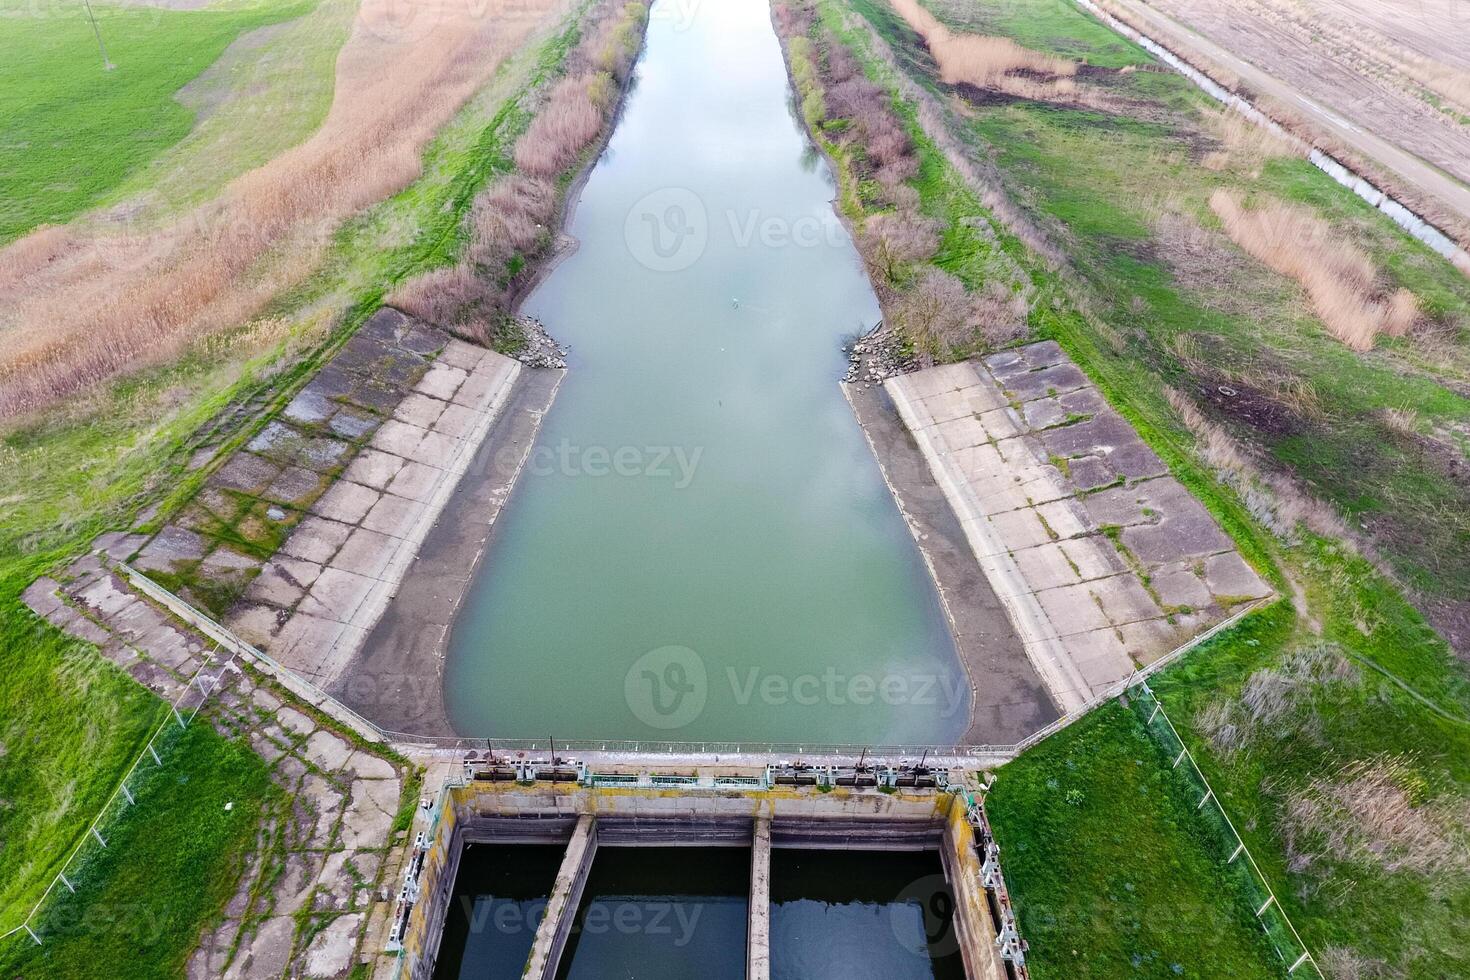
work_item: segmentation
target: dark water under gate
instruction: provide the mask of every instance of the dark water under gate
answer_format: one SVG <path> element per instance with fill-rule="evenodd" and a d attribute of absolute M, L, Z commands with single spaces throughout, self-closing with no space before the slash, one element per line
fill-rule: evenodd
<path fill-rule="evenodd" d="M 936 852 L 815 851 L 778 849 L 771 856 L 770 954 L 771 980 L 963 980 L 964 973 L 953 929 L 953 901 Z M 604 847 L 597 851 L 557 975 L 558 980 L 744 980 L 749 917 L 750 851 L 742 847 Z M 520 980 L 564 850 L 561 846 L 469 844 L 461 861 L 434 976 L 438 980 Z"/>

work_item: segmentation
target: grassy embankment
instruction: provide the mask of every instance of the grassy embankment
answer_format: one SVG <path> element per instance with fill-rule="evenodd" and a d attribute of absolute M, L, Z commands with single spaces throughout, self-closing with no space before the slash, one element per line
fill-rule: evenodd
<path fill-rule="evenodd" d="M 0 246 L 39 224 L 64 222 L 103 200 L 163 152 L 190 134 L 196 112 L 174 98 L 177 92 L 219 58 L 233 40 L 254 29 L 300 17 L 312 9 L 311 3 L 267 0 L 212 10 L 187 11 L 135 6 L 94 5 L 99 28 L 116 68 L 106 72 L 90 25 L 82 11 L 12 0 L 0 0 L 0 16 L 7 26 L 0 34 L 0 119 L 4 120 L 0 152 Z"/>
<path fill-rule="evenodd" d="M 1059 340 L 1256 561 L 1303 610 L 1284 602 L 1202 649 L 1155 683 L 1309 944 L 1331 970 L 1389 968 L 1425 978 L 1466 972 L 1470 947 L 1461 925 L 1470 895 L 1470 869 L 1443 854 L 1464 853 L 1470 729 L 1435 712 L 1470 717 L 1464 670 L 1395 585 L 1334 538 L 1292 525 L 1307 508 L 1265 490 L 1271 474 L 1286 473 L 1369 528 L 1384 509 L 1417 528 L 1416 539 L 1375 538 L 1409 584 L 1462 586 L 1463 530 L 1455 483 L 1434 470 L 1435 434 L 1462 424 L 1465 400 L 1450 390 L 1464 363 L 1451 342 L 1469 305 L 1458 274 L 1303 162 L 1274 154 L 1201 159 L 1229 147 L 1205 130 L 1214 109 L 1181 78 L 1153 70 L 1148 56 L 1059 0 L 966 8 L 950 24 L 974 26 L 1117 71 L 1096 73 L 1130 111 L 1106 111 L 1014 98 L 973 100 L 943 119 L 978 164 L 995 163 L 1010 198 L 1063 250 L 1070 272 L 1052 274 L 1012 238 L 971 235 L 960 218 L 990 220 L 976 195 L 960 185 L 908 112 L 924 161 L 918 186 L 926 210 L 949 218 L 949 248 L 934 259 L 977 290 L 973 257 L 1004 249 L 1027 269 L 1038 293 L 1029 318 L 1032 334 Z M 1093 774 L 1082 763 L 1105 731 L 1113 752 L 1151 763 L 1154 752 L 1134 725 L 1100 721 L 1061 734 L 1002 771 L 993 806 L 1039 976 L 1173 975 L 1162 961 L 1187 944 L 1143 935 L 1119 948 L 1143 908 L 1170 908 L 1174 917 L 1207 922 L 1196 903 L 1231 902 L 1173 866 L 1198 830 L 1146 791 L 1153 774 L 1131 763 Z M 1307 206 L 1369 253 L 1390 285 L 1410 287 L 1419 297 L 1424 320 L 1416 332 L 1358 355 L 1327 334 L 1296 285 L 1250 262 L 1223 237 L 1207 206 L 1211 191 L 1222 185 Z M 853 5 L 892 47 L 895 64 L 916 84 L 948 99 L 926 51 L 905 23 L 880 3 L 859 0 Z M 878 78 L 893 84 L 896 73 L 839 5 L 828 2 L 823 18 Z M 1118 840 L 1135 856 L 1128 902 L 1107 902 Z M 1221 385 L 1265 396 L 1225 409 L 1201 393 Z M 1187 262 L 1191 247 L 1214 259 L 1223 279 L 1210 281 Z M 1170 387 L 1198 400 L 1193 431 L 1169 398 Z M 1220 447 L 1233 444 L 1253 465 L 1234 470 Z M 1284 413 L 1297 428 L 1277 435 L 1266 423 Z M 1097 806 L 1066 806 L 1070 789 L 1078 789 Z M 1198 958 L 1184 961 L 1186 971 L 1218 976 Z M 1387 410 L 1409 408 L 1411 434 Z M 1183 251 L 1176 239 L 1179 219 L 1189 219 Z M 1403 858 L 1412 852 L 1441 856 L 1427 862 Z"/>
<path fill-rule="evenodd" d="M 259 757 L 245 744 L 222 738 L 202 719 L 176 737 L 162 768 L 151 768 L 130 784 L 137 801 L 127 817 L 105 827 L 108 848 L 89 848 L 90 859 L 72 867 L 68 876 L 77 893 L 62 892 L 49 902 L 44 919 L 35 927 L 45 941 L 38 947 L 24 933 L 0 943 L 0 975 L 59 978 L 122 977 L 144 980 L 181 975 L 202 927 L 231 896 L 264 808 L 282 800 Z"/>
<path fill-rule="evenodd" d="M 167 445 L 176 446 L 222 399 L 163 410 L 139 403 L 149 389 L 126 386 L 100 418 L 7 433 L 1 451 L 0 497 L 6 517 L 0 526 L 0 640 L 7 677 L 0 696 L 0 933 L 19 923 L 165 713 L 167 707 L 89 649 L 38 621 L 18 602 L 21 590 L 60 558 L 77 552 L 100 530 L 124 520 L 144 490 L 169 478 L 152 473 Z M 99 22 L 117 70 L 103 75 L 87 23 L 78 17 L 57 18 L 52 8 L 8 11 L 4 64 L 25 76 L 25 84 L 6 85 L 4 97 L 27 103 L 22 111 L 6 115 L 7 152 L 16 164 L 5 168 L 4 200 L 33 210 L 8 212 L 5 239 L 41 220 L 60 220 L 109 193 L 158 154 L 188 143 L 192 113 L 173 101 L 173 94 L 243 31 L 274 22 L 289 32 L 327 7 L 279 3 L 256 5 L 230 14 L 98 7 Z M 292 74 L 295 91 L 331 89 L 332 65 L 307 61 Z M 285 113 L 236 127 L 243 133 L 299 130 L 299 116 Z M 319 120 L 321 105 L 302 104 L 300 114 Z M 216 153 L 211 172 L 229 171 L 229 162 Z M 200 380 L 201 391 L 222 379 L 212 374 Z M 64 107 L 61 114 L 39 111 L 54 102 Z M 66 175 L 86 174 L 85 189 Z"/>
<path fill-rule="evenodd" d="M 576 24 L 536 39 L 502 65 L 495 76 L 438 135 L 425 154 L 423 176 L 402 192 L 351 220 L 335 235 L 329 256 L 309 283 L 274 302 L 265 323 L 248 324 L 193 346 L 168 366 L 138 372 L 100 390 L 78 406 L 4 435 L 0 492 L 8 510 L 0 535 L 0 648 L 4 649 L 9 678 L 0 693 L 4 766 L 0 768 L 0 881 L 4 881 L 2 928 L 17 924 L 78 838 L 165 708 L 91 651 L 36 619 L 20 604 L 20 593 L 35 577 L 80 550 L 100 531 L 132 524 L 145 506 L 164 514 L 192 494 L 203 474 L 189 463 L 200 451 L 223 452 L 245 440 L 377 306 L 394 285 L 425 269 L 452 262 L 464 243 L 463 219 L 486 180 L 510 168 L 509 149 L 529 121 L 528 97 L 553 74 L 577 39 Z M 138 868 L 164 864 L 168 835 L 139 834 L 140 844 L 108 875 L 137 875 Z M 204 736 L 181 747 L 171 765 L 189 772 L 228 749 Z M 212 851 L 222 870 L 239 849 L 221 837 Z M 207 904 L 192 908 L 194 929 L 213 912 Z M 107 833 L 122 834 L 143 817 L 140 810 Z"/>

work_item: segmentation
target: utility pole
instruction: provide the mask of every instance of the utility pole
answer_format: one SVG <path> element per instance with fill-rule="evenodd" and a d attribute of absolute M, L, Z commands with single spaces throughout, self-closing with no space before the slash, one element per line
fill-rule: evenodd
<path fill-rule="evenodd" d="M 90 4 L 90 0 L 84 0 L 84 4 L 92 27 L 95 35 L 104 64 L 105 70 L 110 71 L 116 67 L 110 60 L 107 54 L 93 10 Z"/>

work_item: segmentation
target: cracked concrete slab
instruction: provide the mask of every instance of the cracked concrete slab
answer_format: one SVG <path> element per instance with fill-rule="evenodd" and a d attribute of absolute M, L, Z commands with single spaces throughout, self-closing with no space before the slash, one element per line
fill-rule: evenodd
<path fill-rule="evenodd" d="M 368 627 L 361 650 L 350 656 L 350 669 L 340 670 L 326 690 L 354 709 L 388 730 L 452 736 L 442 701 L 443 643 L 468 575 L 493 538 L 495 522 L 565 373 L 557 370 L 514 371 L 488 352 L 478 363 L 473 376 L 494 365 L 505 369 L 507 398 L 483 436 L 455 441 L 468 474 L 445 497 L 446 504 L 421 523 L 416 544 L 399 549 L 400 563 L 380 594 L 379 614 Z M 452 423 L 453 406 L 439 418 L 440 427 Z"/>
<path fill-rule="evenodd" d="M 335 919 L 315 936 L 307 950 L 304 963 L 305 975 L 311 977 L 334 977 L 347 971 L 350 966 L 357 939 L 362 929 L 363 919 L 362 914 L 348 914 Z"/>
<path fill-rule="evenodd" d="M 298 524 L 279 550 L 286 555 L 321 565 L 329 561 L 352 533 L 352 525 L 322 517 L 309 517 Z"/>
<path fill-rule="evenodd" d="M 310 504 L 311 513 L 287 538 L 279 551 L 292 559 L 320 566 L 311 582 L 293 582 L 272 568 L 228 619 L 232 626 L 248 629 L 265 651 L 316 684 L 329 685 L 349 667 L 360 645 L 394 597 L 419 548 L 511 396 L 521 372 L 520 364 L 489 351 L 475 352 L 450 344 L 455 363 L 431 363 L 347 468 L 344 476 Z M 357 372 L 366 362 L 371 351 L 364 345 L 347 361 L 346 369 Z M 280 611 L 272 620 L 260 610 L 263 605 L 275 605 Z"/>
<path fill-rule="evenodd" d="M 890 379 L 884 383 L 964 527 L 971 551 L 1009 613 L 1026 650 L 1057 703 L 1068 713 L 1227 616 L 1239 602 L 1269 596 L 1270 588 L 1240 557 L 1206 509 L 1166 472 L 1166 467 L 1054 342 L 1046 342 Z"/>

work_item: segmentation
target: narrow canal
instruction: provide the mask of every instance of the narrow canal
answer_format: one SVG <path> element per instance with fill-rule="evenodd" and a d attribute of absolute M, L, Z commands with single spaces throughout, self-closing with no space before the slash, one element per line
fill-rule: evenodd
<path fill-rule="evenodd" d="M 793 115 L 786 71 L 765 0 L 657 1 L 632 90 L 610 144 L 584 186 L 571 228 L 581 248 L 550 275 L 525 306 L 572 350 L 569 373 L 453 626 L 446 668 L 445 700 L 455 729 L 465 735 L 862 743 L 953 742 L 966 728 L 971 694 L 929 575 L 837 383 L 845 367 L 839 343 L 877 322 L 880 311 L 851 240 L 833 213 L 834 181 Z"/>

